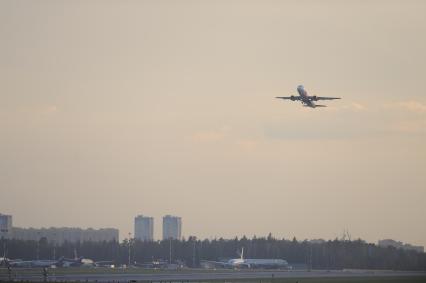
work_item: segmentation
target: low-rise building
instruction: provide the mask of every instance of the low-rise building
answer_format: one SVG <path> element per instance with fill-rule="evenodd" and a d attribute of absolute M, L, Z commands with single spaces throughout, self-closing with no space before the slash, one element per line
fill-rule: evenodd
<path fill-rule="evenodd" d="M 90 241 L 94 242 L 111 241 L 119 241 L 119 233 L 118 229 L 112 228 L 95 229 L 89 228 L 90 229 L 73 228 L 65 227 L 57 228 L 53 227 L 49 228 L 42 228 L 38 229 L 34 228 L 26 228 L 12 227 L 12 236 L 14 239 L 25 240 L 33 240 L 37 241 L 42 238 L 46 238 L 48 242 L 53 242 L 57 244 L 61 244 L 66 241 L 69 242 L 81 242 Z"/>

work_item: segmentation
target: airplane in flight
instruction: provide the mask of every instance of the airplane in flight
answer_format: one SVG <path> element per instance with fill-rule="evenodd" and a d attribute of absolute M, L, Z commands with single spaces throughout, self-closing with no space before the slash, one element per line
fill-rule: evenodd
<path fill-rule="evenodd" d="M 240 258 L 230 259 L 226 261 L 203 261 L 203 263 L 208 265 L 217 266 L 224 268 L 235 268 L 233 269 L 241 268 L 245 268 L 254 269 L 258 268 L 269 269 L 280 269 L 278 268 L 288 269 L 290 268 L 287 261 L 282 259 L 244 259 L 244 249 L 243 247 L 240 254 L 239 252 Z"/>
<path fill-rule="evenodd" d="M 301 101 L 304 107 L 309 107 L 313 108 L 320 107 L 328 107 L 325 105 L 319 105 L 314 103 L 314 101 L 325 100 L 329 100 L 342 99 L 339 97 L 327 97 L 313 96 L 309 96 L 303 85 L 299 85 L 297 88 L 298 96 L 294 96 L 294 95 L 287 97 L 277 97 L 275 98 L 285 99 L 283 100 Z"/>

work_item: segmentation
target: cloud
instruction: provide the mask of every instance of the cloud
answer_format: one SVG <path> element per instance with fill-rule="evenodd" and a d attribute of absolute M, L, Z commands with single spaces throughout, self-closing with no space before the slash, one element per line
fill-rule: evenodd
<path fill-rule="evenodd" d="M 285 119 L 276 120 L 264 124 L 264 136 L 271 139 L 288 140 L 339 140 L 370 137 L 380 135 L 383 131 L 383 127 L 381 124 L 382 118 L 378 112 L 373 108 L 368 108 L 363 104 L 356 102 L 351 102 L 344 105 L 331 107 L 318 110 L 316 109 L 310 109 L 310 115 L 303 116 L 301 115 L 290 115 Z"/>
<path fill-rule="evenodd" d="M 360 103 L 354 102 L 352 102 L 351 106 L 353 110 L 358 111 L 363 111 L 367 110 L 367 106 L 364 105 Z"/>
<path fill-rule="evenodd" d="M 223 141 L 232 129 L 228 126 L 225 126 L 217 130 L 207 130 L 199 131 L 193 134 L 192 133 L 191 140 L 200 143 L 205 142 L 216 142 Z"/>
<path fill-rule="evenodd" d="M 389 104 L 387 104 L 386 103 L 385 108 L 399 109 L 415 113 L 426 113 L 426 104 L 424 104 L 418 101 L 412 100 L 408 100 L 410 101 L 402 101 Z"/>
<path fill-rule="evenodd" d="M 401 102 L 399 105 L 405 109 L 413 112 L 422 113 L 426 113 L 426 104 L 423 104 L 417 101 L 408 101 L 404 102 Z"/>
<path fill-rule="evenodd" d="M 368 110 L 367 106 L 361 103 L 357 102 L 351 102 L 348 104 L 344 104 L 340 106 L 330 105 L 326 108 L 327 110 L 336 111 L 346 111 L 348 110 L 354 112 L 359 112 Z"/>
<path fill-rule="evenodd" d="M 216 142 L 224 139 L 224 135 L 225 134 L 219 131 L 201 131 L 203 132 L 198 132 L 193 134 L 191 138 L 192 138 L 193 141 L 200 142 Z"/>
<path fill-rule="evenodd" d="M 410 120 L 406 121 L 402 121 L 394 123 L 390 128 L 392 131 L 404 133 L 409 134 L 422 134 L 426 133 L 426 120 Z"/>
<path fill-rule="evenodd" d="M 55 105 L 50 105 L 46 106 L 43 110 L 43 113 L 47 114 L 51 114 L 57 112 L 58 112 L 58 107 Z"/>
<path fill-rule="evenodd" d="M 42 116 L 51 115 L 56 113 L 59 112 L 59 108 L 55 105 L 51 104 L 47 104 L 43 105 L 29 105 L 20 107 L 15 110 L 18 113 L 33 117 L 36 116 Z"/>
<path fill-rule="evenodd" d="M 254 140 L 240 140 L 236 142 L 237 147 L 238 147 L 246 151 L 251 151 L 255 150 L 258 145 L 258 141 Z"/>

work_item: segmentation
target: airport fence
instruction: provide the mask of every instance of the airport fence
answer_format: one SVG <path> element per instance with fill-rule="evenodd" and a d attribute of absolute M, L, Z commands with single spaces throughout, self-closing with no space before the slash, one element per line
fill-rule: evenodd
<path fill-rule="evenodd" d="M 25 282 L 30 281 L 28 282 L 35 281 L 48 281 L 50 275 L 52 275 L 49 269 L 45 268 L 0 268 L 0 282 L 21 282 L 19 281 Z"/>

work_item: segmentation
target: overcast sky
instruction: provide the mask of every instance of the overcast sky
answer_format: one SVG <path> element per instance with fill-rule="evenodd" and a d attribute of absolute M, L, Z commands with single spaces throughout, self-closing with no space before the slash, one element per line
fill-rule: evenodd
<path fill-rule="evenodd" d="M 182 216 L 183 234 L 203 237 L 265 236 L 270 232 L 278 238 L 334 238 L 347 229 L 352 236 L 374 242 L 385 237 L 415 244 L 426 245 L 426 39 L 426 1 L 116 1 L 0 1 L 0 213 L 12 214 L 15 227 L 119 227 L 122 240 L 133 227 L 133 219 L 138 213 L 155 217 L 155 237 L 161 236 L 161 217 L 166 214 Z M 274 96 L 295 95 L 298 84 L 303 84 L 310 95 L 339 96 L 343 99 L 328 102 L 328 108 L 308 109 L 296 102 L 277 100 Z"/>

